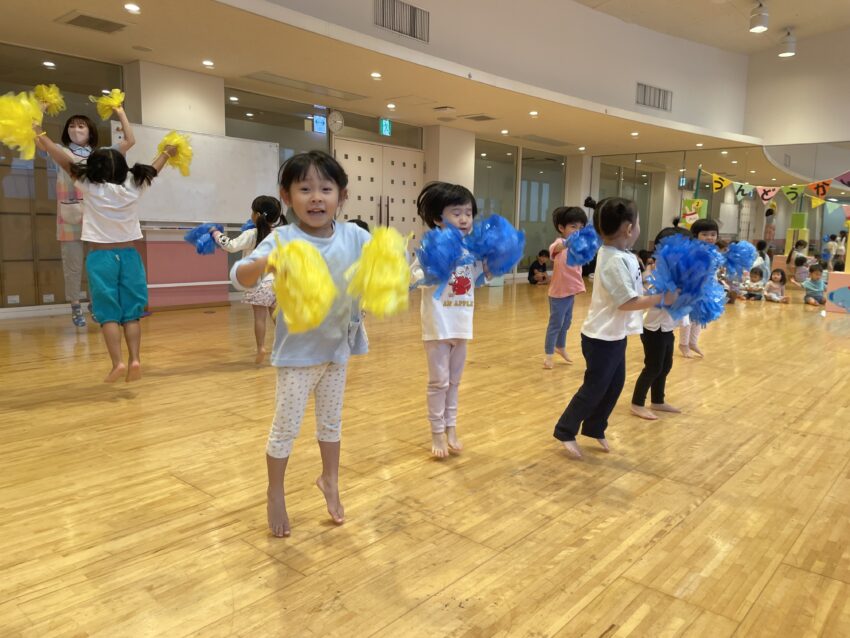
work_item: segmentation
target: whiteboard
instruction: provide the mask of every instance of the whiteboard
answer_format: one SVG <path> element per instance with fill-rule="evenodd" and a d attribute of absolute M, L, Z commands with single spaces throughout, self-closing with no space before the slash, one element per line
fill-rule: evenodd
<path fill-rule="evenodd" d="M 166 166 L 139 200 L 138 207 L 140 221 L 177 223 L 225 222 L 242 224 L 250 215 L 250 204 L 257 195 L 278 196 L 277 176 L 279 165 L 279 144 L 197 133 L 188 133 L 193 154 L 189 177 L 183 177 L 176 168 Z M 132 124 L 137 144 L 127 152 L 127 164 L 141 163 L 150 164 L 156 155 L 158 145 L 169 129 Z M 121 133 L 116 130 L 118 122 L 112 121 L 112 139 L 114 144 L 121 138 Z"/>

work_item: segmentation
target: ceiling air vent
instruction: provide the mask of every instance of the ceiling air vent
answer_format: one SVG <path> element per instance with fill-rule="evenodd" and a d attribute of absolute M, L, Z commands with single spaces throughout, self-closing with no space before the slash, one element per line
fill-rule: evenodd
<path fill-rule="evenodd" d="M 497 118 L 484 114 L 476 114 L 474 115 L 469 115 L 459 116 L 465 119 L 478 122 L 492 121 Z"/>
<path fill-rule="evenodd" d="M 673 95 L 672 91 L 667 90 L 647 85 L 642 83 L 637 83 L 636 104 L 666 111 L 672 111 L 672 101 Z"/>
<path fill-rule="evenodd" d="M 429 42 L 429 12 L 399 0 L 375 0 L 374 9 L 374 21 L 377 26 L 425 42 Z"/>
<path fill-rule="evenodd" d="M 76 12 L 72 12 L 57 19 L 57 22 L 73 26 L 84 28 L 102 33 L 111 34 L 125 29 L 126 25 L 114 22 L 100 18 Z"/>

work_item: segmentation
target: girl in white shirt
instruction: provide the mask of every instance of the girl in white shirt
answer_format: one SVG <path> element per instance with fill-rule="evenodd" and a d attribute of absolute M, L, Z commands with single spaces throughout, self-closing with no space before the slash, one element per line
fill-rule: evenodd
<path fill-rule="evenodd" d="M 135 164 L 131 169 L 122 154 L 114 148 L 97 149 L 91 153 L 84 164 L 76 163 L 36 125 L 38 147 L 47 152 L 57 165 L 74 179 L 74 186 L 84 193 L 81 240 L 89 244 L 86 267 L 93 312 L 100 324 L 113 367 L 105 379 L 108 384 L 124 377 L 127 382 L 141 379 L 140 347 L 141 335 L 139 321 L 147 304 L 147 287 L 145 269 L 133 242 L 142 238 L 136 204 L 144 189 L 149 185 L 177 149 L 170 145 L 156 157 L 151 165 Z M 129 352 L 128 364 L 123 364 L 121 340 L 122 328 Z"/>
<path fill-rule="evenodd" d="M 429 372 L 427 395 L 428 416 L 432 434 L 432 454 L 438 458 L 448 457 L 449 451 L 458 452 L 463 448 L 457 436 L 458 389 L 465 363 L 467 343 L 472 337 L 475 281 L 484 270 L 480 262 L 458 265 L 443 292 L 435 300 L 432 287 L 423 287 L 421 301 L 421 325 Z M 471 230 L 478 209 L 473 194 L 464 186 L 435 181 L 424 188 L 417 201 L 417 208 L 420 216 L 429 228 L 453 226 L 466 236 Z M 411 283 L 416 284 L 424 278 L 425 274 L 417 258 L 411 266 Z"/>
<path fill-rule="evenodd" d="M 604 199 L 597 204 L 588 198 L 585 205 L 594 209 L 593 223 L 604 244 L 599 250 L 590 307 L 582 329 L 582 352 L 587 364 L 583 384 L 572 399 L 556 425 L 554 435 L 573 458 L 582 458 L 581 451 L 575 439 L 580 429 L 583 435 L 596 439 L 606 453 L 611 449 L 604 435 L 609 418 L 623 388 L 626 374 L 625 353 L 628 335 L 642 333 L 641 311 L 661 303 L 662 295 L 644 295 L 637 257 L 629 251 L 640 234 L 637 206 L 633 201 L 615 197 Z"/>
<path fill-rule="evenodd" d="M 255 227 L 246 230 L 236 237 L 232 239 L 214 227 L 210 231 L 217 244 L 224 250 L 231 253 L 242 252 L 242 258 L 249 256 L 259 244 L 281 222 L 281 204 L 277 198 L 268 196 L 257 196 L 252 203 L 251 219 Z M 275 297 L 272 286 L 275 275 L 268 273 L 257 288 L 245 292 L 243 302 L 252 305 L 254 320 L 254 328 L 257 352 L 255 360 L 257 364 L 262 363 L 266 355 L 265 340 L 267 316 L 274 316 Z"/>

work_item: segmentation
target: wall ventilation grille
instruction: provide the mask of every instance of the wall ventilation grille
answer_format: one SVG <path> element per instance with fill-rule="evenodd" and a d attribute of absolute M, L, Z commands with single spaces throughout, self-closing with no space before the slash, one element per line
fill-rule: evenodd
<path fill-rule="evenodd" d="M 647 85 L 642 83 L 637 83 L 636 104 L 666 111 L 672 111 L 672 103 L 673 95 L 672 91 L 667 90 Z"/>
<path fill-rule="evenodd" d="M 375 0 L 374 9 L 374 21 L 377 26 L 425 42 L 429 42 L 429 32 L 430 12 L 398 0 Z"/>

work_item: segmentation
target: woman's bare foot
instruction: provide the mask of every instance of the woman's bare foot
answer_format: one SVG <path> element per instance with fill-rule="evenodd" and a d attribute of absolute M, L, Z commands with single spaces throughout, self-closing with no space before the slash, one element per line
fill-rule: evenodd
<path fill-rule="evenodd" d="M 110 372 L 104 380 L 105 383 L 113 383 L 117 381 L 126 375 L 127 370 L 126 366 L 122 361 L 114 366 Z"/>
<path fill-rule="evenodd" d="M 597 441 L 601 447 L 604 452 L 609 453 L 610 451 L 610 447 L 608 441 L 604 437 L 602 438 L 597 439 Z"/>
<path fill-rule="evenodd" d="M 446 427 L 446 435 L 448 446 L 449 452 L 459 452 L 463 450 L 463 445 L 457 437 L 456 431 L 456 427 Z"/>
<path fill-rule="evenodd" d="M 579 459 L 583 458 L 581 451 L 576 441 L 574 440 L 572 441 L 563 441 L 562 443 L 567 452 L 572 458 Z"/>
<path fill-rule="evenodd" d="M 651 408 L 657 411 L 675 413 L 681 413 L 680 409 L 665 402 L 666 403 L 660 404 L 651 403 Z"/>
<path fill-rule="evenodd" d="M 126 376 L 126 382 L 131 382 L 139 380 L 142 378 L 141 365 L 140 361 L 131 361 Z"/>
<path fill-rule="evenodd" d="M 644 406 L 633 404 L 630 407 L 631 413 L 641 418 L 648 420 L 657 420 L 658 416 Z"/>
<path fill-rule="evenodd" d="M 553 363 L 552 356 L 547 354 L 544 358 L 543 368 L 546 369 L 553 369 L 554 365 Z"/>
<path fill-rule="evenodd" d="M 274 537 L 289 537 L 291 534 L 291 529 L 285 505 L 285 497 L 282 489 L 273 491 L 270 488 L 267 492 L 267 512 L 269 528 Z"/>
<path fill-rule="evenodd" d="M 556 348 L 555 351 L 558 354 L 563 358 L 566 363 L 571 364 L 573 363 L 573 361 L 566 352 L 566 349 Z"/>
<path fill-rule="evenodd" d="M 689 347 L 691 352 L 695 354 L 700 358 L 704 358 L 704 354 L 695 344 L 691 344 Z"/>
<path fill-rule="evenodd" d="M 344 510 L 339 497 L 338 488 L 336 482 L 328 479 L 321 475 L 316 479 L 316 485 L 324 495 L 327 505 L 328 512 L 335 524 L 340 525 L 344 522 Z"/>
<path fill-rule="evenodd" d="M 431 452 L 434 457 L 439 458 L 446 458 L 449 454 L 445 433 L 432 433 L 432 448 Z"/>
<path fill-rule="evenodd" d="M 690 353 L 690 349 L 687 345 L 681 344 L 678 347 L 682 354 L 685 358 L 692 358 L 691 351 Z"/>
<path fill-rule="evenodd" d="M 255 363 L 257 364 L 261 364 L 264 362 L 267 352 L 264 348 L 260 348 L 257 352 L 255 359 Z"/>

